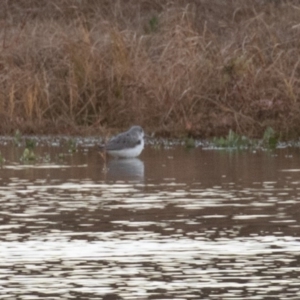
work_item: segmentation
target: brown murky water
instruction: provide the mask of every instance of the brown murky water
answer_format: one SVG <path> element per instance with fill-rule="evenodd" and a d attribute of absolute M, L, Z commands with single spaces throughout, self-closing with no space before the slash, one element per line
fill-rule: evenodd
<path fill-rule="evenodd" d="M 105 173 L 103 161 L 93 146 L 94 141 L 82 140 L 77 152 L 70 154 L 67 147 L 60 142 L 42 143 L 34 152 L 42 157 L 37 163 L 29 164 L 20 163 L 19 159 L 24 149 L 2 141 L 0 149 L 7 161 L 1 170 L 0 197 L 0 299 L 220 299 L 225 300 L 242 299 L 300 299 L 300 226 L 300 149 L 289 148 L 268 152 L 206 150 L 201 147 L 188 151 L 178 145 L 164 150 L 148 146 L 138 159 L 124 160 L 108 160 Z"/>

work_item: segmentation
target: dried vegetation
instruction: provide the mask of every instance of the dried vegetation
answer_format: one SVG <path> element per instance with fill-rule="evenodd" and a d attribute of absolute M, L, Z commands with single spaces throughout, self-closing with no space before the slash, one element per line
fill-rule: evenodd
<path fill-rule="evenodd" d="M 18 128 L 24 133 L 90 133 L 103 132 L 110 128 L 125 129 L 133 124 L 139 124 L 149 131 L 154 131 L 161 135 L 170 136 L 188 135 L 202 137 L 226 135 L 230 130 L 253 137 L 261 136 L 267 127 L 271 127 L 284 138 L 298 137 L 300 130 L 300 54 L 300 6 L 298 1 L 262 0 L 241 1 L 197 0 L 192 1 L 136 0 L 101 1 L 93 0 L 7 0 L 2 3 L 0 15 L 0 134 L 11 134 Z"/>

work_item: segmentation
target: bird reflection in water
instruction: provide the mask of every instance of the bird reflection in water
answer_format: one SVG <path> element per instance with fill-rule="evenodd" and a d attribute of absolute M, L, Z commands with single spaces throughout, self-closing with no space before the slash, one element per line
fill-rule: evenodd
<path fill-rule="evenodd" d="M 108 161 L 106 165 L 106 171 L 107 179 L 120 180 L 143 180 L 144 178 L 144 162 L 137 158 L 128 158 L 126 159 L 113 159 Z"/>

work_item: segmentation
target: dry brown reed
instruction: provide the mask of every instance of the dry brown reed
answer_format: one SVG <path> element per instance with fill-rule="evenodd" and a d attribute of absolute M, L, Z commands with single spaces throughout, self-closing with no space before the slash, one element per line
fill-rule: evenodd
<path fill-rule="evenodd" d="M 72 0 L 3 0 L 0 16 L 0 117 L 0 134 L 12 134 L 17 128 L 25 133 L 88 133 L 103 132 L 108 129 L 125 129 L 133 124 L 139 124 L 149 131 L 168 136 L 189 135 L 200 137 L 223 135 L 230 129 L 249 136 L 259 136 L 270 125 L 285 138 L 298 136 L 300 132 L 299 78 L 300 72 L 300 5 L 298 1 L 262 0 L 241 1 L 197 0 L 192 1 L 134 0 L 103 1 L 91 0 L 76 1 Z"/>

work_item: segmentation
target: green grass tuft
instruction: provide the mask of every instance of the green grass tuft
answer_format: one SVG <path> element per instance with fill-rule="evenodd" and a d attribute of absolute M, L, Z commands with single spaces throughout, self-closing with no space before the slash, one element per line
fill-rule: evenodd
<path fill-rule="evenodd" d="M 272 150 L 276 148 L 278 144 L 279 140 L 278 135 L 271 127 L 267 127 L 261 140 L 254 139 L 250 139 L 244 136 L 239 135 L 234 132 L 231 129 L 228 134 L 224 139 L 224 137 L 218 138 L 214 138 L 212 142 L 213 146 L 220 148 L 237 149 L 257 149 L 262 148 Z"/>

